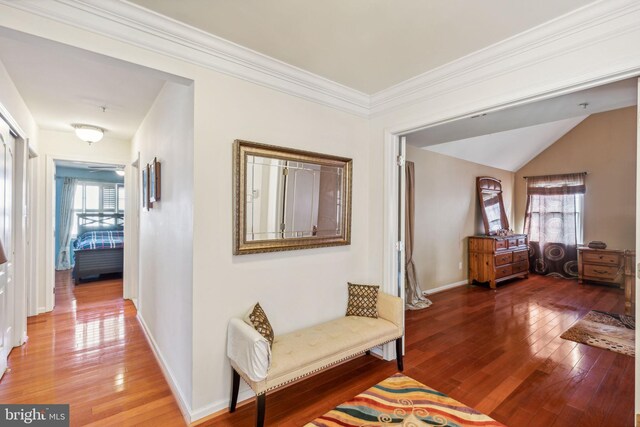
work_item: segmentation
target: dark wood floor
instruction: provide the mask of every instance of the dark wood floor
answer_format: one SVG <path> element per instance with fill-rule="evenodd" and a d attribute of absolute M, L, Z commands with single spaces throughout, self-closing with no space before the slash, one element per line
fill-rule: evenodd
<path fill-rule="evenodd" d="M 99 425 L 104 426 L 184 426 L 185 424 L 178 407 L 149 346 L 136 316 L 136 310 L 132 303 L 122 299 L 122 279 L 117 279 L 94 282 L 74 286 L 68 272 L 56 272 L 56 306 L 53 312 L 28 318 L 28 342 L 20 348 L 14 348 L 9 357 L 9 370 L 0 381 L 0 402 L 36 404 L 69 403 L 71 426 Z"/>
<path fill-rule="evenodd" d="M 527 281 L 515 281 L 494 291 L 478 287 L 462 287 L 430 296 L 434 303 L 430 309 L 407 313 L 405 374 L 484 412 L 511 427 L 555 426 L 612 427 L 633 425 L 634 358 L 560 339 L 559 335 L 591 309 L 623 313 L 623 292 L 618 289 L 535 276 Z M 0 403 L 71 403 L 71 425 L 122 425 L 185 426 L 182 417 L 142 332 L 131 303 L 121 299 L 122 281 L 116 280 L 72 286 L 68 276 L 58 275 L 55 312 L 28 318 L 28 344 L 13 351 L 9 359 L 10 372 L 0 381 Z M 396 372 L 395 363 L 382 361 L 372 356 L 364 356 L 267 396 L 267 425 L 300 426 L 338 405 Z M 223 415 L 206 422 L 202 426 L 254 426 L 254 404 L 240 406 L 236 413 Z"/>
<path fill-rule="evenodd" d="M 591 427 L 633 427 L 634 393 L 634 358 L 627 356 L 561 339 L 560 335 L 591 309 L 623 313 L 624 295 L 619 289 L 595 285 L 579 285 L 572 281 L 536 276 L 530 279 L 511 282 L 494 291 L 479 287 L 462 287 L 432 295 L 433 306 L 425 310 L 406 313 L 406 341 L 405 374 L 491 416 L 510 427 L 563 427 L 568 426 Z M 395 363 L 381 361 L 372 356 L 364 356 L 267 396 L 267 425 L 300 426 L 395 373 Z M 233 414 L 224 414 L 202 425 L 210 426 L 252 426 L 254 422 L 254 405 L 250 404 L 240 408 Z"/>

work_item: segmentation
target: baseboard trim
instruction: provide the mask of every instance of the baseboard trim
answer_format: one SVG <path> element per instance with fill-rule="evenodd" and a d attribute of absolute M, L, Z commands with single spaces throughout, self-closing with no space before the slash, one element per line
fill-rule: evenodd
<path fill-rule="evenodd" d="M 190 425 L 195 426 L 217 417 L 218 416 L 228 412 L 229 403 L 229 399 L 221 399 L 209 405 L 204 406 L 195 410 L 191 413 L 191 417 L 193 420 Z M 238 400 L 237 407 L 250 403 L 248 402 L 255 399 L 255 394 L 252 390 L 248 388 L 244 390 L 241 390 L 238 395 Z M 241 382 L 241 388 L 245 383 Z"/>
<path fill-rule="evenodd" d="M 468 284 L 468 280 L 464 280 L 462 281 L 456 282 L 431 289 L 424 291 L 425 294 L 429 295 L 441 292 L 461 286 Z"/>
<path fill-rule="evenodd" d="M 141 326 L 145 336 L 163 373 L 164 376 L 175 398 L 179 408 L 188 426 L 193 418 L 193 415 L 189 407 L 189 405 L 176 381 L 172 372 L 165 360 L 158 346 L 140 312 L 138 312 L 136 316 Z"/>

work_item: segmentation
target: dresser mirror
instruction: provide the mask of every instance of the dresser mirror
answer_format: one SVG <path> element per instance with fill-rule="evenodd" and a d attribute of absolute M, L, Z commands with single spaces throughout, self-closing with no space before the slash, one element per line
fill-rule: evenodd
<path fill-rule="evenodd" d="M 477 191 L 481 209 L 485 231 L 485 235 L 497 235 L 500 230 L 509 230 L 509 225 L 504 206 L 502 191 L 501 181 L 495 178 L 489 177 L 477 177 Z"/>
<path fill-rule="evenodd" d="M 236 139 L 234 143 L 234 198 L 235 226 L 234 255 L 350 244 L 351 198 L 352 159 L 273 146 Z"/>

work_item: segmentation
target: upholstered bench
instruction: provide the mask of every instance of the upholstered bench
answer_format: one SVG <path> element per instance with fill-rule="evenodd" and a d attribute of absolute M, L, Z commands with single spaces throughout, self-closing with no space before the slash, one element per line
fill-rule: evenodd
<path fill-rule="evenodd" d="M 266 392 L 270 391 L 367 352 L 372 348 L 396 340 L 397 370 L 403 371 L 402 350 L 403 320 L 403 304 L 400 298 L 385 294 L 379 292 L 377 302 L 378 317 L 345 316 L 322 324 L 275 337 L 271 348 L 268 341 L 258 331 L 241 319 L 235 318 L 229 322 L 227 353 L 233 370 L 232 393 L 229 411 L 234 413 L 237 402 L 240 377 L 242 377 L 256 394 L 256 406 L 257 410 L 256 425 L 260 427 L 264 424 Z"/>

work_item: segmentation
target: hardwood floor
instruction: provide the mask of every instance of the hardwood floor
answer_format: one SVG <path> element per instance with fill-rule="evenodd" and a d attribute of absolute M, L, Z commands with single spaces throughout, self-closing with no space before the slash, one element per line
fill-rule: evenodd
<path fill-rule="evenodd" d="M 406 339 L 405 374 L 491 416 L 510 427 L 562 427 L 570 425 L 582 427 L 633 427 L 634 412 L 634 358 L 558 338 L 562 333 L 591 309 L 623 313 L 625 297 L 620 289 L 537 276 L 528 280 L 514 281 L 501 286 L 495 291 L 479 287 L 462 287 L 432 295 L 433 306 L 425 310 L 406 313 Z M 364 356 L 267 396 L 266 425 L 300 426 L 395 373 L 395 363 L 381 361 L 372 356 Z M 254 404 L 241 406 L 234 414 L 224 414 L 204 424 L 208 426 L 252 426 L 254 422 Z"/>
<path fill-rule="evenodd" d="M 571 425 L 583 427 L 633 426 L 634 361 L 631 357 L 561 339 L 559 335 L 591 309 L 623 313 L 624 295 L 619 289 L 535 276 L 529 280 L 510 282 L 494 291 L 478 287 L 462 287 L 430 296 L 435 304 L 429 309 L 406 313 L 406 374 L 466 404 L 484 412 L 510 427 L 557 427 Z M 73 286 L 68 275 L 58 275 L 56 287 L 57 306 L 54 312 L 28 318 L 28 344 L 14 350 L 9 359 L 10 370 L 0 384 L 0 403 L 71 403 L 71 425 L 126 425 L 185 426 L 174 399 L 137 321 L 133 304 L 121 299 L 122 283 L 119 279 Z M 396 372 L 395 363 L 382 361 L 372 356 L 363 356 L 267 396 L 267 425 L 300 426 Z M 254 426 L 254 404 L 239 406 L 235 414 L 224 414 L 206 422 L 201 426 Z"/>
<path fill-rule="evenodd" d="M 53 312 L 28 318 L 28 343 L 13 350 L 9 358 L 9 370 L 0 381 L 0 403 L 70 403 L 71 426 L 99 425 L 136 426 L 184 426 L 185 422 L 150 348 L 136 317 L 136 310 L 132 303 L 122 299 L 122 279 L 117 279 L 73 285 L 68 272 L 56 272 L 56 306 Z"/>

